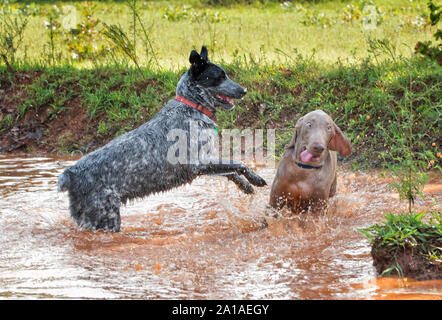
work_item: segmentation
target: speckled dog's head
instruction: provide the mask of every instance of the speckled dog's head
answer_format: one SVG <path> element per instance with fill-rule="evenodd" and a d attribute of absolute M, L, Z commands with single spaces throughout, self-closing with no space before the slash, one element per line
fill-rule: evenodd
<path fill-rule="evenodd" d="M 191 51 L 189 59 L 191 66 L 189 70 L 182 76 L 177 86 L 176 93 L 196 103 L 199 103 L 213 111 L 220 107 L 226 110 L 231 110 L 234 106 L 234 101 L 231 99 L 241 99 L 246 93 L 246 89 L 241 86 L 230 79 L 222 67 L 209 61 L 207 48 L 203 46 L 200 53 L 194 50 Z"/>

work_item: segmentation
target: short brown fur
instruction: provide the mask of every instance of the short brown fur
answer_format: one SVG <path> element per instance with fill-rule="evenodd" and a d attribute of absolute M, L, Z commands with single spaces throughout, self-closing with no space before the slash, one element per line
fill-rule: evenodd
<path fill-rule="evenodd" d="M 288 145 L 280 163 L 272 186 L 270 198 L 270 205 L 275 208 L 280 209 L 286 205 L 294 212 L 302 212 L 310 209 L 315 212 L 322 209 L 330 197 L 334 196 L 336 191 L 337 175 L 337 151 L 343 156 L 351 155 L 351 144 L 340 129 L 326 113 L 321 110 L 317 110 L 307 114 L 299 119 L 296 124 L 296 130 L 294 136 Z M 301 154 L 305 149 L 315 157 L 315 161 L 302 162 Z"/>

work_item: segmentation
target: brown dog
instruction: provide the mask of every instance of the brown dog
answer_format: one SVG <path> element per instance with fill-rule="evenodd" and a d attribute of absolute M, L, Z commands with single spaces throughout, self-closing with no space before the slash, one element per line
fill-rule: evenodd
<path fill-rule="evenodd" d="M 322 209 L 327 200 L 335 194 L 337 178 L 337 156 L 335 150 L 343 156 L 351 155 L 351 145 L 340 129 L 326 113 L 321 110 L 316 110 L 305 115 L 297 121 L 295 135 L 287 146 L 282 159 L 279 164 L 276 175 L 272 186 L 270 198 L 270 206 L 279 209 L 286 205 L 291 208 L 293 212 L 301 212 L 310 209 L 315 212 Z"/>

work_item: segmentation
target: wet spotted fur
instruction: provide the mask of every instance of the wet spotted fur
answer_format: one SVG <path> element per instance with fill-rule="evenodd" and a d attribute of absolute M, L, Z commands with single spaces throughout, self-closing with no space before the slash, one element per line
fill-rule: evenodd
<path fill-rule="evenodd" d="M 130 199 L 149 196 L 150 194 L 169 190 L 190 182 L 197 177 L 204 174 L 222 174 L 235 183 L 246 193 L 254 192 L 251 185 L 264 186 L 266 182 L 241 162 L 231 160 L 223 161 L 213 159 L 203 163 L 199 160 L 173 163 L 168 158 L 168 153 L 176 141 L 167 136 L 172 129 L 178 129 L 187 134 L 187 150 L 189 155 L 192 143 L 190 134 L 192 129 L 198 128 L 198 152 L 209 145 L 213 148 L 214 131 L 216 123 L 202 113 L 173 98 L 153 119 L 137 128 L 117 138 L 106 145 L 80 159 L 75 165 L 64 170 L 58 180 L 59 191 L 68 191 L 71 217 L 80 227 L 92 230 L 102 229 L 116 232 L 120 231 L 120 205 Z M 176 93 L 209 109 L 216 114 L 217 108 L 228 109 L 234 107 L 216 97 L 218 95 L 224 95 L 231 98 L 241 98 L 246 92 L 242 87 L 229 79 L 221 67 L 209 61 L 207 57 L 207 50 L 204 46 L 200 54 L 193 50 L 190 56 L 191 68 L 183 75 L 178 84 Z M 239 176 L 244 175 L 249 182 Z"/>

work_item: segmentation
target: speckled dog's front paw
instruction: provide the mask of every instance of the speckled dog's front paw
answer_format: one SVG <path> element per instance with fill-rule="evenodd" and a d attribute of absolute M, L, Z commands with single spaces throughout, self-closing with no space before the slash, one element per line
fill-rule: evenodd
<path fill-rule="evenodd" d="M 251 184 L 255 186 L 262 187 L 267 185 L 266 181 L 264 179 L 254 172 L 250 170 L 250 171 L 244 174 L 244 175 Z"/>
<path fill-rule="evenodd" d="M 237 174 L 235 173 L 234 173 L 227 176 L 229 180 L 230 180 L 236 184 L 239 188 L 241 190 L 245 193 L 248 194 L 252 194 L 254 193 L 254 189 L 253 188 L 248 181 L 243 178 Z"/>

